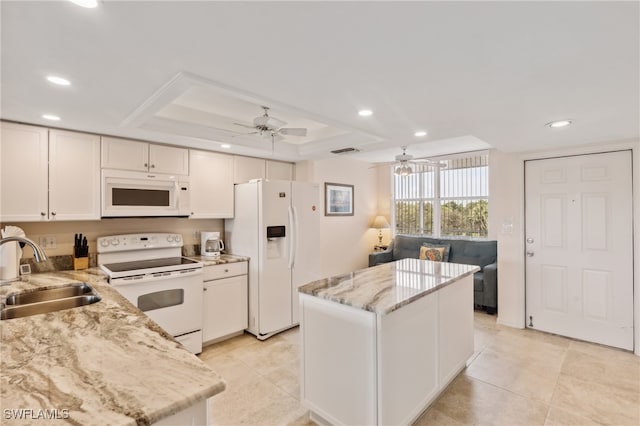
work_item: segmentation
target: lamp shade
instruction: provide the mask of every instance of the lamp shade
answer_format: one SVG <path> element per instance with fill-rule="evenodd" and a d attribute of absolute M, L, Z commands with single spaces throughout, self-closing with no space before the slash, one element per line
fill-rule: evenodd
<path fill-rule="evenodd" d="M 376 216 L 371 226 L 371 228 L 378 229 L 386 229 L 390 228 L 390 226 L 388 222 L 384 216 L 380 215 Z"/>

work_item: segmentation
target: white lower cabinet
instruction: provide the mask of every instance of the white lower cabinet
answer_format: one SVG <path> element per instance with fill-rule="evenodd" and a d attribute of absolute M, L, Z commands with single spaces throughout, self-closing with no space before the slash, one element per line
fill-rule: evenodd
<path fill-rule="evenodd" d="M 204 308 L 203 331 L 203 343 L 219 340 L 224 337 L 243 331 L 248 325 L 248 295 L 247 262 L 238 262 L 236 263 L 208 266 L 204 267 Z"/>

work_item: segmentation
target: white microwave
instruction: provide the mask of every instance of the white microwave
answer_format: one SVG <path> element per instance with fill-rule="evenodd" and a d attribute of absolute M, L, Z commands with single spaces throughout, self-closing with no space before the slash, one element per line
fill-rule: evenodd
<path fill-rule="evenodd" d="M 169 175 L 107 169 L 102 169 L 102 217 L 140 217 L 163 216 L 185 217 L 189 215 L 189 176 L 183 176 Z"/>

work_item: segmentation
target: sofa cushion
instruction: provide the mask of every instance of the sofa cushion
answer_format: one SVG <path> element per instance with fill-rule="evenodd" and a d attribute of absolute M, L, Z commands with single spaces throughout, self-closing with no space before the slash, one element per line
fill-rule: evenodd
<path fill-rule="evenodd" d="M 483 274 L 482 272 L 478 272 L 474 274 L 474 291 L 477 292 L 483 292 L 484 290 L 484 279 Z"/>
<path fill-rule="evenodd" d="M 450 244 L 435 244 L 426 242 L 422 242 L 422 247 L 434 248 L 439 249 L 443 249 L 442 257 L 442 261 L 447 262 L 449 261 L 449 257 L 450 249 L 451 248 Z"/>
<path fill-rule="evenodd" d="M 424 245 L 420 247 L 419 259 L 424 260 L 439 261 L 443 261 L 444 251 L 444 247 L 428 247 Z"/>
<path fill-rule="evenodd" d="M 482 268 L 487 265 L 496 262 L 497 254 L 497 241 L 458 240 L 452 239 L 447 241 L 450 242 L 451 246 L 449 261 L 453 263 L 467 264 L 479 266 Z"/>

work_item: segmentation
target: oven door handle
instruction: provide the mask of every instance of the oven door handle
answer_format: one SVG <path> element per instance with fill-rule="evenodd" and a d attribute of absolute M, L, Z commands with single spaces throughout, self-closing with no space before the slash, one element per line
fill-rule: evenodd
<path fill-rule="evenodd" d="M 109 279 L 110 284 L 115 286 L 132 285 L 154 281 L 194 276 L 195 275 L 201 275 L 203 272 L 202 268 L 195 268 L 191 269 L 188 269 L 176 271 L 171 271 L 140 275 L 128 277 L 114 278 Z"/>

